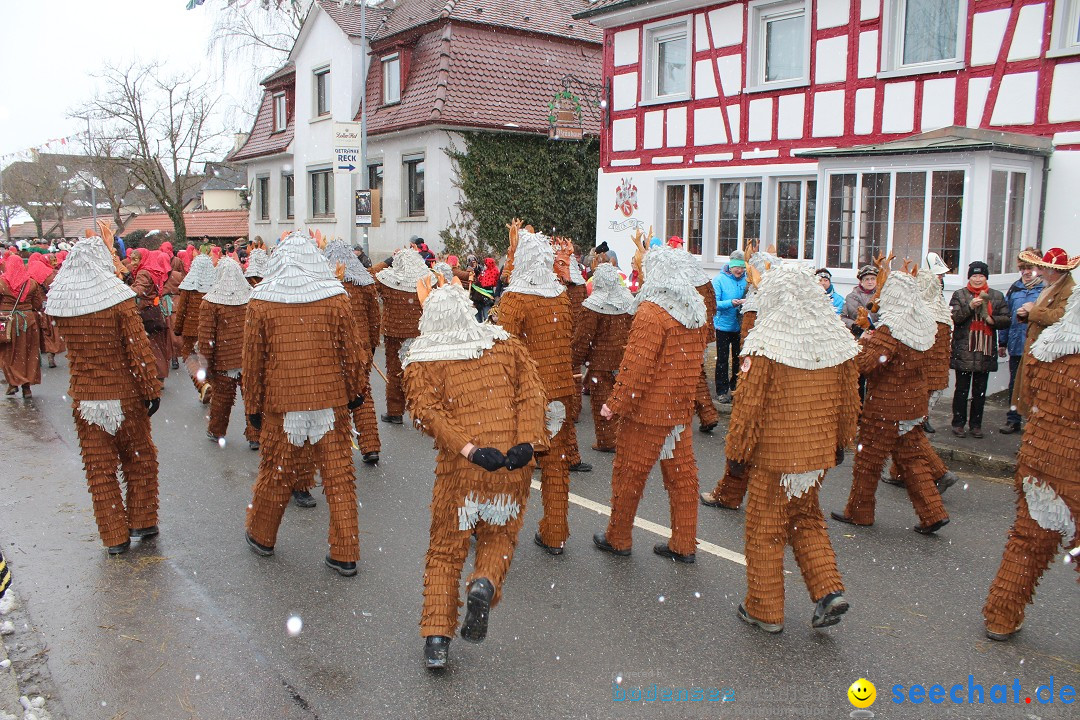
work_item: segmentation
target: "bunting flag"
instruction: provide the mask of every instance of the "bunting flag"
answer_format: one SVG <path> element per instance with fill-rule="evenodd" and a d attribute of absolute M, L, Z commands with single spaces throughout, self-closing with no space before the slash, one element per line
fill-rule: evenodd
<path fill-rule="evenodd" d="M 45 152 L 57 146 L 62 148 L 70 143 L 88 137 L 88 131 L 82 131 L 69 136 L 58 138 L 53 138 L 40 145 L 0 155 L 0 161 L 5 162 L 9 160 L 29 160 L 34 152 Z"/>
<path fill-rule="evenodd" d="M 198 6 L 201 6 L 206 0 L 188 0 L 186 7 L 187 10 L 191 10 Z"/>

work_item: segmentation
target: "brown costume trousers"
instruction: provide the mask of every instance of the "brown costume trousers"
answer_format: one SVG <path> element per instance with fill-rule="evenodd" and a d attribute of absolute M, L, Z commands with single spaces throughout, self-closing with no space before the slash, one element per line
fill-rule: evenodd
<path fill-rule="evenodd" d="M 345 562 L 359 561 L 358 514 L 348 409 L 335 408 L 335 426 L 313 445 L 307 442 L 300 447 L 291 444 L 283 428 L 284 413 L 264 413 L 261 434 L 261 451 L 259 471 L 253 492 L 254 496 L 247 514 L 247 531 L 260 545 L 275 546 L 278 527 L 298 478 L 297 465 L 313 462 L 320 472 L 330 514 L 329 546 L 331 559 Z"/>
<path fill-rule="evenodd" d="M 719 413 L 712 401 L 704 368 L 703 366 L 698 382 L 694 402 L 695 411 L 702 425 L 706 426 L 715 424 L 719 422 Z"/>
<path fill-rule="evenodd" d="M 590 402 L 595 431 L 596 444 L 594 448 L 603 449 L 611 449 L 616 447 L 616 423 L 612 420 L 608 420 L 602 417 L 601 412 L 602 407 L 607 401 L 614 387 L 616 373 L 608 371 L 590 371 L 588 385 L 590 389 Z"/>
<path fill-rule="evenodd" d="M 385 341 L 386 372 L 387 378 L 386 397 L 387 415 L 402 416 L 405 410 L 405 399 L 403 389 L 403 372 L 399 352 L 405 339 L 386 336 Z"/>
<path fill-rule="evenodd" d="M 1016 476 L 1017 502 L 1017 515 L 1008 537 L 1000 567 L 991 585 L 983 612 L 987 629 L 993 632 L 1008 633 L 1015 631 L 1024 620 L 1026 605 L 1032 601 L 1039 580 L 1054 558 L 1063 540 L 1061 533 L 1043 528 L 1031 517 L 1022 487 L 1022 477 L 1028 473 L 1020 469 Z M 1055 484 L 1054 489 L 1070 508 L 1075 522 L 1080 504 L 1080 493 L 1075 493 L 1076 486 L 1065 488 Z M 1080 527 L 1074 526 L 1073 538 L 1080 534 Z"/>
<path fill-rule="evenodd" d="M 460 530 L 458 512 L 469 492 L 468 478 L 437 472 L 431 507 L 430 541 L 425 562 L 424 585 L 424 602 L 420 625 L 421 637 L 438 636 L 452 637 L 456 631 L 461 603 L 459 591 L 461 572 L 469 550 L 470 538 L 476 536 L 474 571 L 467 577 L 467 586 L 480 577 L 491 581 L 495 590 L 492 606 L 500 602 L 503 582 L 512 560 L 519 532 L 523 524 L 531 474 L 531 465 L 513 473 L 518 479 L 505 490 L 521 506 L 518 514 L 503 525 L 490 524 L 480 519 L 474 528 Z"/>
<path fill-rule="evenodd" d="M 352 411 L 353 422 L 356 430 L 359 434 L 358 443 L 361 453 L 380 452 L 381 446 L 374 402 L 368 399 L 358 408 Z"/>
<path fill-rule="evenodd" d="M 656 462 L 671 428 L 642 424 L 624 417 L 620 421 L 612 477 L 612 510 L 606 532 L 607 541 L 616 549 L 630 549 L 632 542 L 631 531 L 635 514 L 649 474 Z M 669 546 L 672 551 L 683 555 L 695 553 L 696 544 L 698 472 L 692 445 L 692 430 L 688 424 L 675 444 L 672 459 L 660 460 L 664 486 L 669 495 L 672 532 Z"/>
<path fill-rule="evenodd" d="M 725 474 L 717 484 L 713 492 L 714 497 L 728 507 L 735 508 L 740 506 L 747 491 L 748 475 L 737 477 L 732 474 L 731 461 L 727 461 L 725 465 Z"/>
<path fill-rule="evenodd" d="M 922 527 L 948 518 L 932 473 L 929 458 L 934 452 L 919 425 L 903 435 L 898 435 L 898 423 L 865 417 L 860 420 L 858 436 L 858 449 L 854 458 L 853 482 L 845 512 L 855 524 L 870 525 L 874 522 L 876 489 L 886 460 L 891 453 L 905 482 L 905 487 Z"/>
<path fill-rule="evenodd" d="M 207 384 L 205 380 L 199 380 L 198 376 L 198 372 L 201 368 L 198 358 L 195 352 L 195 345 L 197 342 L 197 337 L 193 337 L 183 336 L 180 353 L 180 357 L 184 359 L 184 363 L 187 370 L 197 391 L 201 392 L 203 386 Z"/>
<path fill-rule="evenodd" d="M 550 442 L 548 452 L 537 454 L 537 463 L 541 470 L 543 515 L 539 524 L 539 530 L 543 544 L 553 547 L 562 547 L 569 535 L 568 521 L 569 469 L 568 444 L 573 433 L 573 423 L 568 415 L 560 430 Z M 568 401 L 563 399 L 564 404 Z"/>
<path fill-rule="evenodd" d="M 208 432 L 216 437 L 220 438 L 226 435 L 232 409 L 240 384 L 240 379 L 234 379 L 225 374 L 217 373 L 212 373 L 209 378 L 212 389 L 209 417 Z M 250 442 L 259 442 L 259 432 L 254 429 L 246 419 L 245 412 L 245 439 Z"/>
<path fill-rule="evenodd" d="M 77 401 L 73 407 L 73 414 L 89 491 L 92 497 L 95 517 L 102 542 L 106 546 L 121 545 L 129 539 L 129 529 L 139 529 L 154 526 L 158 521 L 158 467 L 156 449 L 151 436 L 151 426 L 143 401 L 136 399 L 121 402 L 125 419 L 113 436 L 97 425 L 88 423 L 79 414 Z M 126 496 L 122 493 L 117 472 L 118 464 L 123 472 L 123 479 L 126 485 Z"/>
<path fill-rule="evenodd" d="M 789 498 L 781 483 L 781 473 L 751 468 L 748 472 L 749 497 L 747 502 L 745 527 L 747 572 L 747 594 L 743 605 L 751 616 L 766 623 L 782 624 L 784 620 L 784 560 L 785 546 L 790 544 L 812 601 L 816 602 L 830 593 L 844 590 L 818 499 L 819 486 L 815 485 L 797 498 Z"/>

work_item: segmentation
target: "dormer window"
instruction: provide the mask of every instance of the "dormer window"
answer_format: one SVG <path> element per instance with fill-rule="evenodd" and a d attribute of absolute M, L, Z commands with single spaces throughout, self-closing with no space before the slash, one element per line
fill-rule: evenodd
<path fill-rule="evenodd" d="M 397 53 L 382 58 L 383 98 L 383 104 L 391 104 L 400 102 L 401 96 L 401 76 L 400 55 Z"/>
<path fill-rule="evenodd" d="M 287 126 L 287 112 L 286 97 L 284 93 L 276 93 L 273 97 L 273 124 L 274 132 L 281 132 L 285 130 Z"/>

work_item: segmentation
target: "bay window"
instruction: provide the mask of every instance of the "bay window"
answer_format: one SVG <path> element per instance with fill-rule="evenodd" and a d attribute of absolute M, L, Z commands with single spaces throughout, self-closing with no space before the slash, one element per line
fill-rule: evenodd
<path fill-rule="evenodd" d="M 1023 248 L 1023 235 L 1027 186 L 1027 173 L 1002 169 L 994 169 L 991 174 L 987 259 L 991 273 L 1012 273 L 1018 271 L 1018 254 Z"/>
<path fill-rule="evenodd" d="M 729 256 L 736 250 L 744 248 L 747 241 L 759 241 L 761 237 L 761 212 L 762 184 L 761 180 L 738 180 L 734 181 L 721 181 L 719 188 L 718 211 L 718 230 L 716 255 L 721 256 Z"/>
<path fill-rule="evenodd" d="M 775 231 L 777 256 L 786 259 L 814 260 L 814 244 L 817 180 L 781 179 L 776 182 L 776 222 Z"/>

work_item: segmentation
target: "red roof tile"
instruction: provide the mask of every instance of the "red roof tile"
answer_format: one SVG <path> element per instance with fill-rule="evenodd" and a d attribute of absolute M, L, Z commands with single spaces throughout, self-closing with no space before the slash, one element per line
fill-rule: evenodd
<path fill-rule="evenodd" d="M 590 3 L 586 0 L 446 0 L 442 3 L 435 0 L 400 0 L 385 23 L 374 35 L 373 43 L 441 19 L 446 19 L 545 34 L 597 43 L 602 42 L 602 32 L 591 24 L 574 20 L 572 14 L 589 9 Z"/>
<path fill-rule="evenodd" d="M 64 237 L 73 238 L 83 238 L 85 229 L 93 229 L 97 233 L 97 227 L 92 216 L 81 218 L 64 218 Z M 11 224 L 11 238 L 16 239 L 31 239 L 38 236 L 36 225 L 32 222 Z M 43 223 L 44 232 L 58 237 L 59 226 L 55 219 L 46 219 Z M 111 228 L 115 229 L 115 224 L 109 211 L 109 215 L 99 214 L 98 218 L 108 220 Z"/>
<path fill-rule="evenodd" d="M 294 81 L 294 77 L 280 87 L 266 88 L 260 107 L 248 138 L 240 148 L 228 156 L 227 161 L 232 162 L 244 161 L 279 153 L 286 152 L 294 134 L 294 112 L 290 115 L 285 131 L 273 132 L 273 95 L 283 89 L 287 92 L 291 89 Z"/>
<path fill-rule="evenodd" d="M 245 210 L 216 210 L 184 213 L 186 233 L 189 238 L 196 238 L 204 236 L 215 238 L 234 238 L 247 235 L 249 211 Z M 138 216 L 127 223 L 124 234 L 138 230 L 172 232 L 173 228 L 172 220 L 164 213 L 155 213 Z"/>
<path fill-rule="evenodd" d="M 318 0 L 319 7 L 350 37 L 362 37 L 360 21 L 360 7 L 349 0 L 345 0 L 344 4 L 341 0 Z M 372 37 L 392 11 L 392 9 L 368 5 L 366 12 L 366 18 L 368 30 L 367 37 Z"/>
<path fill-rule="evenodd" d="M 466 24 L 447 24 L 429 31 L 418 39 L 413 50 L 411 71 L 403 90 L 400 104 L 381 106 L 381 64 L 373 61 L 367 84 L 369 133 L 376 134 L 424 124 L 546 132 L 548 128 L 548 103 L 561 88 L 561 78 L 571 74 L 586 82 L 599 85 L 601 81 L 601 47 L 574 41 L 522 33 L 494 32 L 490 29 Z M 586 133 L 597 134 L 599 130 L 599 111 L 586 111 L 582 115 Z"/>

